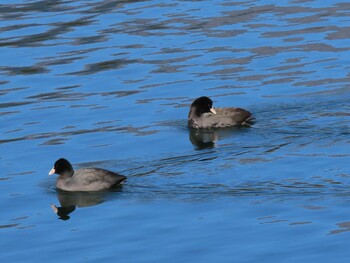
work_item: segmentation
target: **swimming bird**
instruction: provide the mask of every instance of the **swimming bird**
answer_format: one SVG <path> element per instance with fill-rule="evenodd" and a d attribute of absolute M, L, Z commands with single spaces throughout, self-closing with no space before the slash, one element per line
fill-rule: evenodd
<path fill-rule="evenodd" d="M 122 175 L 104 169 L 98 168 L 82 168 L 75 171 L 74 170 L 70 162 L 64 158 L 60 158 L 55 162 L 54 167 L 50 170 L 49 175 L 53 174 L 57 174 L 59 175 L 56 182 L 56 188 L 66 191 L 98 191 L 107 189 L 112 188 L 118 185 L 126 179 L 126 177 Z"/>
<path fill-rule="evenodd" d="M 212 100 L 208 97 L 202 96 L 193 101 L 190 107 L 190 110 L 188 116 L 188 126 L 191 128 L 225 128 L 237 126 L 247 125 L 251 124 L 253 119 L 252 114 L 248 111 L 244 109 L 240 108 L 213 108 L 213 104 Z"/>

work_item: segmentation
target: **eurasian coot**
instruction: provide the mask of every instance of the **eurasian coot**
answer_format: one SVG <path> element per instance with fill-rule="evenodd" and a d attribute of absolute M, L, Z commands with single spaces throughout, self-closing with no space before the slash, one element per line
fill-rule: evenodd
<path fill-rule="evenodd" d="M 193 101 L 191 105 L 188 117 L 188 126 L 191 128 L 224 128 L 251 124 L 253 119 L 252 115 L 249 111 L 239 108 L 212 108 L 213 104 L 212 100 L 208 97 L 202 96 Z"/>
<path fill-rule="evenodd" d="M 116 186 L 126 179 L 126 177 L 110 171 L 104 169 L 96 168 L 82 168 L 75 171 L 69 161 L 63 158 L 61 158 L 55 162 L 54 167 L 50 170 L 49 175 L 54 174 L 54 173 L 59 175 L 57 179 L 56 186 L 59 189 L 67 191 L 97 191 L 112 188 Z"/>

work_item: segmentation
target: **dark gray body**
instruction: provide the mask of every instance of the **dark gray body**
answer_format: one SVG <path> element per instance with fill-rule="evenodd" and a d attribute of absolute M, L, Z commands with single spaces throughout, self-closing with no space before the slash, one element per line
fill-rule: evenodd
<path fill-rule="evenodd" d="M 110 171 L 104 169 L 96 168 L 83 168 L 74 172 L 74 174 L 66 173 L 59 175 L 57 179 L 56 186 L 59 189 L 67 191 L 98 191 L 111 188 L 119 184 L 126 179 L 126 177 Z"/>

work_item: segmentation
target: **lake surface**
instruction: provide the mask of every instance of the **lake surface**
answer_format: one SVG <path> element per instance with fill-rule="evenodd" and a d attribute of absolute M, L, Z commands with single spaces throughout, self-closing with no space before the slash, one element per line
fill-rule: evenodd
<path fill-rule="evenodd" d="M 133 1 L 36 1 L 0 1 L 0 113 L 1 119 L 0 136 L 0 252 L 0 262 L 298 262 L 348 262 L 350 255 L 348 244 L 350 236 L 350 72 L 350 3 L 346 1 Z M 115 171 L 128 176 L 128 182 L 119 190 L 96 193 L 66 193 L 55 190 L 55 176 L 46 175 L 60 156 L 69 159 L 75 168 L 95 166 Z M 192 100 L 203 95 L 211 96 L 216 107 L 239 106 L 254 112 L 256 122 L 252 127 L 212 131 L 189 131 L 187 127 L 187 113 Z"/>

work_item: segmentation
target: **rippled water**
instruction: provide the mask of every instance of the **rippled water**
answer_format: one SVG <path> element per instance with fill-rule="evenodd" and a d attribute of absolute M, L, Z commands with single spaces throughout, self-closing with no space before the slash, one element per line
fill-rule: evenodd
<path fill-rule="evenodd" d="M 177 262 L 347 262 L 350 255 L 347 244 L 350 228 L 350 167 L 349 162 L 350 92 L 350 3 L 343 1 L 112 1 L 30 1 L 0 1 L 0 114 L 1 118 L 0 159 L 1 166 L 0 183 L 0 262 L 46 261 L 55 262 L 71 261 Z M 77 167 L 96 166 L 120 172 L 128 177 L 128 181 L 120 190 L 97 193 L 64 193 L 55 191 L 55 178 L 46 175 L 58 157 L 66 157 Z M 215 106 L 239 106 L 252 111 L 256 119 L 254 126 L 247 128 L 211 131 L 189 131 L 186 127 L 188 108 L 193 99 L 203 94 L 213 98 Z"/>

